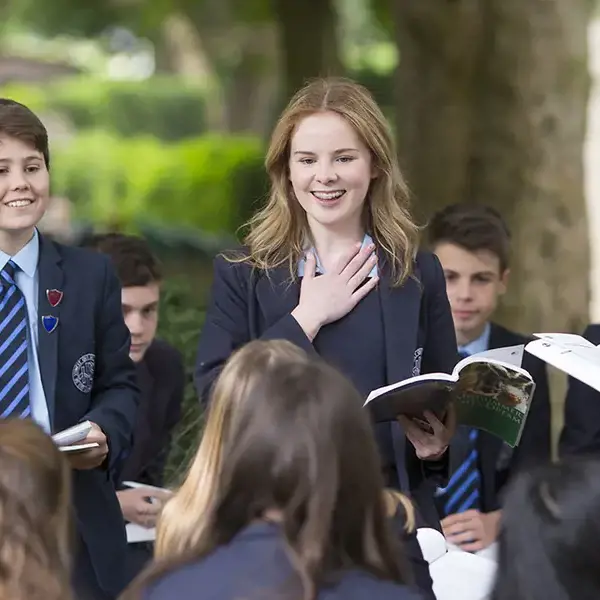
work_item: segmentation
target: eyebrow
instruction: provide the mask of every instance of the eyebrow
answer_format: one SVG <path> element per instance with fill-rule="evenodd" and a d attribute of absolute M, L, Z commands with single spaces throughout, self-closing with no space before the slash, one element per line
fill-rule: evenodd
<path fill-rule="evenodd" d="M 43 157 L 35 155 L 31 155 L 23 158 L 22 161 L 25 162 L 25 161 L 38 160 L 42 161 Z M 18 160 L 16 160 L 9 158 L 0 158 L 0 162 L 6 163 L 13 162 L 18 162 Z"/>
<path fill-rule="evenodd" d="M 355 148 L 342 148 L 334 151 L 333 154 L 340 154 L 350 152 L 359 152 L 359 150 Z M 301 154 L 304 155 L 313 155 L 316 153 L 309 151 L 305 151 L 299 150 L 292 153 L 295 155 Z"/>
<path fill-rule="evenodd" d="M 158 307 L 159 303 L 158 299 L 157 301 L 151 302 L 142 306 L 138 308 L 135 307 L 131 305 L 124 303 L 122 303 L 122 309 L 133 310 L 145 310 L 145 309 Z"/>
<path fill-rule="evenodd" d="M 471 274 L 471 276 L 491 275 L 492 276 L 495 274 L 493 270 L 482 270 Z M 449 268 L 444 268 L 443 270 L 445 274 L 454 274 L 458 276 L 459 272 L 453 269 Z"/>

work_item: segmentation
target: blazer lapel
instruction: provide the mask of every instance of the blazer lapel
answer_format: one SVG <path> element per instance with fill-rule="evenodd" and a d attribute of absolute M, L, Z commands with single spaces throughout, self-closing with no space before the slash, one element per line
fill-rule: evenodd
<path fill-rule="evenodd" d="M 297 305 L 299 300 L 300 284 L 297 280 L 291 281 L 289 272 L 286 267 L 278 267 L 270 271 L 268 275 L 261 272 L 255 271 L 253 275 L 253 285 L 249 286 L 248 306 L 253 310 L 262 311 L 262 320 L 258 314 L 250 314 L 251 332 L 251 338 L 260 337 L 262 331 L 259 330 L 261 321 L 268 327 L 281 318 L 292 311 Z"/>
<path fill-rule="evenodd" d="M 416 279 L 412 277 L 399 287 L 391 287 L 389 268 L 383 259 L 381 264 L 379 289 L 384 330 L 386 357 L 386 368 L 387 384 L 389 385 L 412 376 L 414 369 L 418 369 L 419 361 L 419 336 L 420 310 L 422 294 L 421 286 Z"/>
<path fill-rule="evenodd" d="M 54 244 L 40 235 L 40 253 L 38 267 L 38 353 L 40 372 L 52 430 L 54 426 L 55 406 L 55 395 L 58 347 L 58 342 L 60 331 L 60 315 L 63 298 L 59 296 L 63 289 L 64 274 L 60 264 L 61 258 Z"/>

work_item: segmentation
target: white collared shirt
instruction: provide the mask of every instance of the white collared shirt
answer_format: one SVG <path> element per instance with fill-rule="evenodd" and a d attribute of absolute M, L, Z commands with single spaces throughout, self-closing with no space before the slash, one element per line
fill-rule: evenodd
<path fill-rule="evenodd" d="M 38 270 L 39 248 L 39 235 L 35 229 L 31 239 L 16 255 L 12 257 L 0 250 L 0 270 L 4 268 L 7 262 L 12 258 L 13 262 L 19 267 L 15 274 L 15 280 L 18 287 L 24 296 L 27 308 L 28 318 L 27 334 L 28 338 L 28 363 L 29 385 L 29 397 L 32 417 L 46 432 L 50 433 L 50 422 L 49 413 L 41 378 L 38 353 Z"/>

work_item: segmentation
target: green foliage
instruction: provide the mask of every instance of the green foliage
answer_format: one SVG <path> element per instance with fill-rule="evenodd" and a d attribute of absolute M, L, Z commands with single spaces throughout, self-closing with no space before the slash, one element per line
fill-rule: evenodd
<path fill-rule="evenodd" d="M 254 202 L 265 194 L 265 181 L 262 164 L 263 158 L 262 141 L 251 137 L 205 136 L 174 144 L 164 144 L 152 137 L 118 138 L 103 132 L 90 132 L 77 137 L 64 146 L 53 149 L 53 192 L 73 200 L 78 218 L 101 225 L 126 227 L 139 223 L 184 226 L 219 235 L 232 234 L 248 216 Z"/>
<path fill-rule="evenodd" d="M 52 83 L 42 88 L 28 85 L 7 85 L 0 88 L 1 95 L 22 102 L 40 114 L 54 113 L 65 116 L 77 129 L 103 129 L 117 135 L 127 136 L 152 135 L 164 140 L 178 140 L 199 135 L 206 130 L 205 93 L 202 87 L 192 86 L 172 77 L 156 77 L 143 81 L 107 81 L 85 77 L 75 77 Z"/>
<path fill-rule="evenodd" d="M 201 407 L 196 394 L 193 382 L 193 372 L 199 335 L 204 319 L 204 309 L 196 295 L 184 279 L 168 279 L 164 285 L 162 293 L 158 335 L 173 345 L 182 353 L 186 370 L 186 386 L 181 420 L 174 433 L 165 472 L 165 482 L 170 485 L 178 483 L 183 475 L 198 446 L 203 426 L 203 416 Z"/>

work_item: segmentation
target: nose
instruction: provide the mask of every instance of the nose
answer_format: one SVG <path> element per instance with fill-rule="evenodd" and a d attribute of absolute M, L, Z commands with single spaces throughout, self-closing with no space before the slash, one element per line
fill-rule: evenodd
<path fill-rule="evenodd" d="M 127 315 L 125 320 L 128 328 L 130 332 L 131 336 L 140 336 L 143 332 L 143 318 L 139 312 L 132 312 Z"/>
<path fill-rule="evenodd" d="M 325 184 L 331 183 L 337 179 L 337 174 L 335 170 L 335 166 L 327 161 L 322 161 L 317 168 L 316 178 L 318 182 Z"/>
<path fill-rule="evenodd" d="M 472 296 L 471 284 L 469 280 L 465 278 L 460 280 L 457 283 L 455 288 L 456 294 L 458 299 L 463 300 L 470 300 Z"/>
<path fill-rule="evenodd" d="M 11 190 L 16 191 L 25 190 L 29 188 L 29 184 L 26 177 L 25 172 L 19 168 L 11 169 L 9 181 L 9 186 Z"/>

